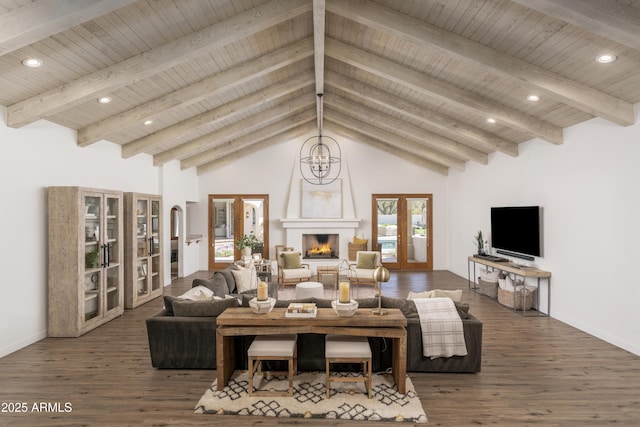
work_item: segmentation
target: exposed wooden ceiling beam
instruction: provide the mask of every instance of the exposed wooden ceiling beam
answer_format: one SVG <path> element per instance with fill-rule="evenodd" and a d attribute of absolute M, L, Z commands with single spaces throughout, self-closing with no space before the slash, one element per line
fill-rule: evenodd
<path fill-rule="evenodd" d="M 510 108 L 450 85 L 387 60 L 331 38 L 326 38 L 326 52 L 328 56 L 404 86 L 427 96 L 431 96 L 465 110 L 488 117 L 493 117 L 503 125 L 511 127 L 556 144 L 562 144 L 562 129 L 547 122 L 535 118 Z"/>
<path fill-rule="evenodd" d="M 381 129 L 385 129 L 393 134 L 400 136 L 408 140 L 412 140 L 429 150 L 433 150 L 463 161 L 471 160 L 483 164 L 488 164 L 488 158 L 487 154 L 478 150 L 426 130 L 425 129 L 397 119 L 369 108 L 364 107 L 360 104 L 351 101 L 332 93 L 326 100 L 327 105 L 332 107 L 344 115 L 352 117 Z"/>
<path fill-rule="evenodd" d="M 314 56 L 315 77 L 316 83 L 316 94 L 324 94 L 324 49 L 325 27 L 325 0 L 313 0 L 313 16 L 314 38 L 314 47 L 315 51 Z"/>
<path fill-rule="evenodd" d="M 405 160 L 440 174 L 447 176 L 449 168 L 439 163 L 429 160 L 417 155 L 413 152 L 408 151 L 403 147 L 399 147 L 391 145 L 376 138 L 361 133 L 356 129 L 345 126 L 327 119 L 326 122 L 328 129 L 352 140 L 362 142 L 387 153 Z"/>
<path fill-rule="evenodd" d="M 174 147 L 156 155 L 163 159 L 184 159 L 207 150 L 213 145 L 218 145 L 227 141 L 231 141 L 284 118 L 299 111 L 310 107 L 313 103 L 310 98 L 302 97 L 298 97 L 289 101 L 283 102 L 277 106 L 253 115 L 250 117 L 221 128 L 215 131 Z"/>
<path fill-rule="evenodd" d="M 222 120 L 232 120 L 250 110 L 312 84 L 313 80 L 312 72 L 308 72 L 289 79 L 285 79 L 268 87 L 241 98 L 237 99 L 173 125 L 160 130 L 154 133 L 125 144 L 127 156 L 145 151 L 180 136 L 184 138 L 189 134 L 197 131 L 206 126 L 211 126 Z"/>
<path fill-rule="evenodd" d="M 184 169 L 195 166 L 199 167 L 229 156 L 235 153 L 242 154 L 246 154 L 246 149 L 259 143 L 262 147 L 262 142 L 270 138 L 278 137 L 284 132 L 310 123 L 311 127 L 305 127 L 305 132 L 313 131 L 313 121 L 315 117 L 312 108 L 289 116 L 280 121 L 258 129 L 251 133 L 216 146 L 204 152 L 192 157 L 185 159 L 181 162 L 181 168 Z"/>
<path fill-rule="evenodd" d="M 7 110 L 7 124 L 11 127 L 21 127 L 38 119 L 58 112 L 92 98 L 98 94 L 114 90 L 148 77 L 198 56 L 286 21 L 311 10 L 311 4 L 306 0 L 272 0 L 206 28 L 140 54 L 109 67 L 9 106 Z"/>
<path fill-rule="evenodd" d="M 637 8 L 629 7 L 620 1 L 584 0 L 513 0 L 514 2 L 526 7 L 551 16 L 571 24 L 591 33 L 597 34 L 608 39 L 640 51 L 640 12 Z"/>
<path fill-rule="evenodd" d="M 327 87 L 333 87 L 362 99 L 364 104 L 373 103 L 382 106 L 402 115 L 419 121 L 444 136 L 452 140 L 464 142 L 482 151 L 487 152 L 499 151 L 514 157 L 518 155 L 518 144 L 472 126 L 453 117 L 447 116 L 414 103 L 405 100 L 367 84 L 357 81 L 346 76 L 332 71 L 326 71 Z"/>
<path fill-rule="evenodd" d="M 316 124 L 308 123 L 297 128 L 266 139 L 256 139 L 254 144 L 249 145 L 239 152 L 234 152 L 197 167 L 197 174 L 201 174 L 243 157 L 248 154 L 261 150 L 273 145 L 289 141 L 297 138 L 314 130 Z"/>
<path fill-rule="evenodd" d="M 313 55 L 313 40 L 309 37 L 280 49 L 241 64 L 163 96 L 123 112 L 86 126 L 78 131 L 78 145 L 85 146 L 103 139 L 129 126 L 138 125 L 144 121 L 162 113 L 187 106 L 235 87 L 243 85 L 250 81 L 287 66 Z"/>
<path fill-rule="evenodd" d="M 346 116 L 343 112 L 335 110 L 331 107 L 326 109 L 325 114 L 325 119 L 358 131 L 360 133 L 385 142 L 388 145 L 400 149 L 412 152 L 414 155 L 446 167 L 453 167 L 460 170 L 464 170 L 465 166 L 464 161 L 458 159 L 436 150 L 434 150 L 421 144 L 364 121 L 357 117 Z"/>
<path fill-rule="evenodd" d="M 113 11 L 138 0 L 39 0 L 4 14 L 0 15 L 0 56 L 19 49 L 102 15 Z"/>
<path fill-rule="evenodd" d="M 369 2 L 359 3 L 329 0 L 328 10 L 354 21 L 415 44 L 424 48 L 435 50 L 445 55 L 459 60 L 493 74 L 536 89 L 541 95 L 550 97 L 592 115 L 601 117 L 624 126 L 634 124 L 634 110 L 632 104 L 556 74 L 550 72 L 481 44 L 382 6 Z"/>

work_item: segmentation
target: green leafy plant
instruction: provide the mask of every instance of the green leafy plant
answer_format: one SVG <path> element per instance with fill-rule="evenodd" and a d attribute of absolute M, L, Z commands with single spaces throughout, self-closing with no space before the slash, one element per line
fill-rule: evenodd
<path fill-rule="evenodd" d="M 484 241 L 483 237 L 482 232 L 480 229 L 475 236 L 474 239 L 474 243 L 476 247 L 479 254 L 483 253 L 484 251 Z"/>
<path fill-rule="evenodd" d="M 256 246 L 257 245 L 261 243 L 259 239 L 255 236 L 252 232 L 249 236 L 245 234 L 241 239 L 235 241 L 237 249 L 241 250 L 247 247 L 249 247 L 253 250 Z"/>

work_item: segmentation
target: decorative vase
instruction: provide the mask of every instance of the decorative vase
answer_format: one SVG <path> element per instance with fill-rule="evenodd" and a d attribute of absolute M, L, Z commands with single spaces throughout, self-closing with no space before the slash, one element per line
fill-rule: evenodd
<path fill-rule="evenodd" d="M 251 254 L 252 248 L 247 246 L 248 247 L 245 247 L 241 250 L 242 254 L 244 257 L 248 257 L 252 255 Z"/>

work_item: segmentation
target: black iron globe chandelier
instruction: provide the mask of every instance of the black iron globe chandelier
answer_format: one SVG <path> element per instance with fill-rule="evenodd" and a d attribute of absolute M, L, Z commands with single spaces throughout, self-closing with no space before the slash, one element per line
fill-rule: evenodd
<path fill-rule="evenodd" d="M 341 171 L 341 153 L 340 146 L 334 138 L 326 136 L 322 134 L 322 94 L 317 94 L 318 98 L 318 135 L 308 138 L 303 144 L 300 151 L 300 171 L 305 181 L 315 185 L 326 185 L 335 181 L 338 177 Z"/>

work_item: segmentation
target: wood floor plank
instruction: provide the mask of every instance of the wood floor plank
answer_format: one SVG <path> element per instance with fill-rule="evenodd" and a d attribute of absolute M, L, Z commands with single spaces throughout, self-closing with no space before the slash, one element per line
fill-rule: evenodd
<path fill-rule="evenodd" d="M 640 357 L 613 346 L 552 318 L 523 318 L 490 298 L 467 291 L 467 280 L 445 271 L 429 272 L 392 272 L 392 280 L 383 286 L 384 295 L 405 298 L 408 292 L 435 289 L 463 289 L 463 300 L 470 304 L 471 312 L 484 322 L 482 372 L 477 374 L 441 374 L 409 373 L 423 404 L 430 425 L 456 426 L 469 425 L 541 425 L 577 426 L 613 424 L 625 426 L 640 425 Z M 275 419 L 256 417 L 239 417 L 196 415 L 192 412 L 199 398 L 215 379 L 215 370 L 158 370 L 151 367 L 145 320 L 161 309 L 163 299 L 159 298 L 139 307 L 79 338 L 47 338 L 0 359 L 0 401 L 7 410 L 9 403 L 28 403 L 27 413 L 0 412 L 0 426 L 76 426 L 80 425 L 209 426 L 237 425 L 256 426 L 308 425 L 337 426 L 366 424 L 341 421 Z M 178 295 L 189 288 L 193 277 L 209 277 L 210 272 L 198 272 L 165 288 L 165 294 Z M 38 412 L 39 406 L 42 401 L 48 411 Z M 71 412 L 64 412 L 67 401 L 71 406 Z"/>

